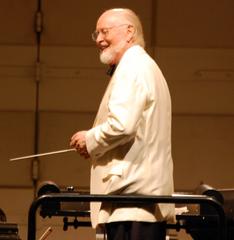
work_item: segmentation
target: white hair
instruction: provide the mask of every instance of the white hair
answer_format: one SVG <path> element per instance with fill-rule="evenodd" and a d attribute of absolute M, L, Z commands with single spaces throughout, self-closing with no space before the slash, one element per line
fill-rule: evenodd
<path fill-rule="evenodd" d="M 126 22 L 133 26 L 135 30 L 133 38 L 134 43 L 138 44 L 144 48 L 145 46 L 145 42 L 144 37 L 142 24 L 139 18 L 135 12 L 130 9 L 126 8 L 115 8 L 113 9 L 108 10 L 105 12 L 113 12 L 119 15 L 120 14 Z"/>

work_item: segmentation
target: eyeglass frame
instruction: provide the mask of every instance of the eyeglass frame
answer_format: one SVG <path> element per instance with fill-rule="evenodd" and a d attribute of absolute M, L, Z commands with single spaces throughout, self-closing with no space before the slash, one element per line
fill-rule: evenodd
<path fill-rule="evenodd" d="M 105 37 L 109 34 L 109 30 L 111 30 L 111 29 L 120 27 L 128 25 L 126 26 L 130 27 L 128 26 L 134 27 L 130 24 L 126 24 L 128 23 L 124 24 L 123 24 L 115 26 L 110 27 L 102 28 L 98 30 L 96 30 L 91 34 L 93 42 L 94 41 L 96 41 L 100 33 Z"/>

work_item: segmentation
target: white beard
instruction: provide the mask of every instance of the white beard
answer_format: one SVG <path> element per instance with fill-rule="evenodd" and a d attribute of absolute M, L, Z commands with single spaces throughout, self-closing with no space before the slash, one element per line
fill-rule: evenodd
<path fill-rule="evenodd" d="M 112 64 L 114 60 L 115 59 L 117 54 L 123 49 L 126 43 L 124 42 L 126 41 L 122 41 L 118 43 L 118 45 L 112 47 L 108 47 L 107 49 L 100 53 L 100 61 L 104 64 Z"/>
<path fill-rule="evenodd" d="M 113 53 L 112 49 L 107 49 L 107 50 L 100 53 L 100 61 L 104 64 L 111 64 L 112 60 L 113 62 L 114 56 L 114 51 Z"/>

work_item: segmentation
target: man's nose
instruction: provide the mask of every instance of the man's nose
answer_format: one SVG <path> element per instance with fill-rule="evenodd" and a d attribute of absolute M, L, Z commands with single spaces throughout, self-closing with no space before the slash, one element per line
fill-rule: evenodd
<path fill-rule="evenodd" d="M 98 44 L 104 40 L 103 35 L 100 31 L 99 34 L 97 36 L 96 40 L 96 44 Z"/>

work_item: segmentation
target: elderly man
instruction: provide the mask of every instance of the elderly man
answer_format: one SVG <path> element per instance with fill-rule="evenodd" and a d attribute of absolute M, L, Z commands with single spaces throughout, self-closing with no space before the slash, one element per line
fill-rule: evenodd
<path fill-rule="evenodd" d="M 111 78 L 99 108 L 93 127 L 87 131 L 79 131 L 72 136 L 70 145 L 86 158 L 91 158 L 91 194 L 114 194 L 169 195 L 173 193 L 173 166 L 171 154 L 171 103 L 169 91 L 165 80 L 155 61 L 144 51 L 144 40 L 142 26 L 139 19 L 133 11 L 128 9 L 111 9 L 104 12 L 97 21 L 96 30 L 92 35 L 100 51 L 100 58 L 101 62 L 110 66 Z M 138 240 L 165 239 L 166 233 L 165 222 L 174 218 L 174 209 L 172 205 L 166 204 L 148 205 L 144 204 L 98 203 L 91 203 L 91 218 L 93 227 L 104 226 L 107 232 L 108 240 Z"/>

